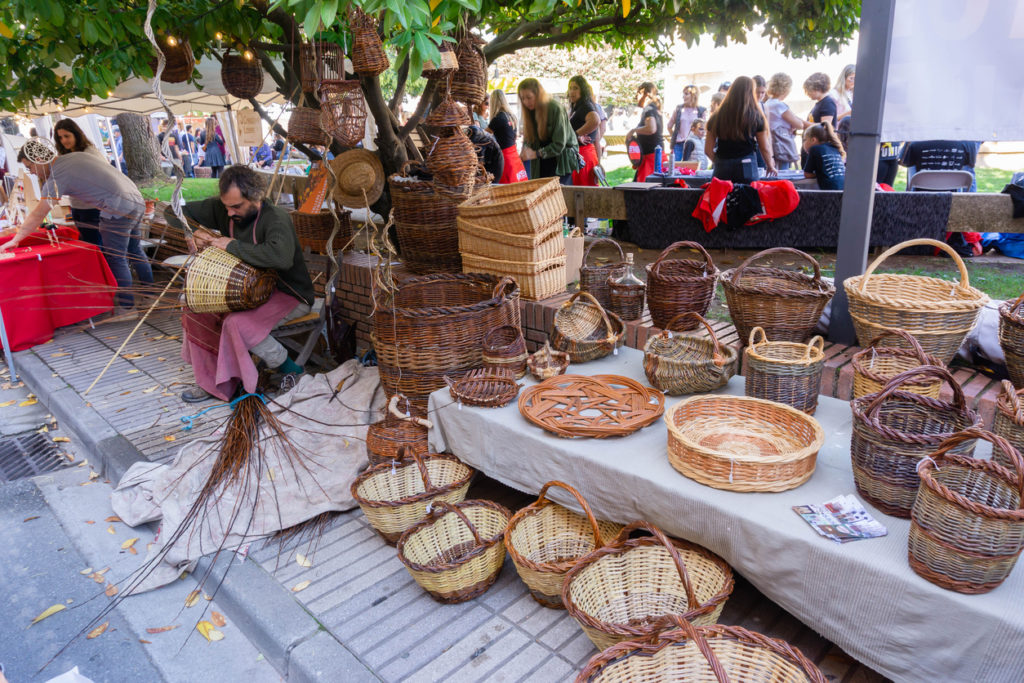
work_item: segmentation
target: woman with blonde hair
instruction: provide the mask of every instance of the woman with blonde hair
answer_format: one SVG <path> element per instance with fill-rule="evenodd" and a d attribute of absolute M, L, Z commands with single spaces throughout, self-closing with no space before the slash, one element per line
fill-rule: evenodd
<path fill-rule="evenodd" d="M 856 66 L 852 63 L 843 68 L 833 88 L 828 94 L 836 101 L 837 109 L 836 122 L 852 114 L 853 96 Z"/>
<path fill-rule="evenodd" d="M 655 148 L 663 144 L 663 122 L 660 108 L 661 102 L 658 96 L 658 87 L 652 82 L 644 82 L 637 88 L 637 106 L 643 108 L 639 125 L 626 134 L 627 149 L 631 140 L 635 138 L 640 147 L 641 156 L 634 180 L 641 182 L 645 181 L 648 175 L 654 173 L 656 167 L 655 156 Z"/>
<path fill-rule="evenodd" d="M 760 149 L 764 157 L 767 173 L 772 176 L 777 174 L 765 117 L 755 95 L 754 80 L 742 75 L 734 80 L 721 106 L 708 120 L 705 153 L 714 163 L 713 177 L 747 184 L 758 179 L 757 150 Z"/>
<path fill-rule="evenodd" d="M 503 171 L 499 183 L 506 184 L 525 181 L 529 178 L 516 148 L 517 121 L 502 90 L 493 90 L 490 96 L 490 111 L 492 115 L 487 130 L 493 134 L 502 152 L 504 163 Z"/>
<path fill-rule="evenodd" d="M 536 78 L 526 78 L 518 84 L 517 94 L 522 108 L 524 144 L 522 159 L 530 162 L 529 176 L 533 178 L 558 177 L 561 184 L 571 184 L 572 172 L 580 169 L 578 143 L 565 109 L 548 94 Z"/>

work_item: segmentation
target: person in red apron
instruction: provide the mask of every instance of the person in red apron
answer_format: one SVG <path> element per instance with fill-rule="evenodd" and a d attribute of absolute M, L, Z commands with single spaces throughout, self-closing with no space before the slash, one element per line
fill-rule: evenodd
<path fill-rule="evenodd" d="M 277 270 L 278 288 L 266 303 L 254 309 L 223 314 L 195 313 L 186 308 L 183 315 L 183 336 L 182 359 L 192 365 L 197 386 L 184 391 L 181 398 L 187 402 L 200 402 L 212 396 L 230 401 L 240 384 L 250 393 L 256 390 L 258 372 L 250 354 L 254 354 L 271 368 L 285 374 L 301 374 L 304 369 L 288 357 L 286 348 L 270 335 L 271 330 L 280 324 L 307 314 L 314 301 L 314 290 L 289 212 L 264 199 L 264 182 L 254 170 L 237 164 L 224 170 L 219 179 L 220 196 L 186 204 L 182 211 L 194 228 L 198 225 L 219 231 L 222 236 L 216 238 L 198 231 L 195 236 L 196 248 L 218 247 L 257 268 Z M 169 209 L 164 213 L 168 224 L 181 228 L 180 223 Z"/>
<path fill-rule="evenodd" d="M 574 186 L 598 186 L 593 169 L 599 164 L 598 156 L 593 136 L 600 126 L 600 115 L 593 94 L 592 88 L 583 76 L 577 75 L 570 78 L 568 88 L 568 97 L 570 104 L 570 124 L 577 136 L 579 143 L 579 152 L 584 161 L 584 167 L 572 173 Z"/>
<path fill-rule="evenodd" d="M 508 104 L 505 94 L 502 90 L 493 90 L 490 97 L 490 110 L 493 114 L 487 127 L 487 131 L 493 134 L 501 149 L 504 160 L 503 171 L 499 183 L 506 184 L 527 181 L 528 175 L 516 147 L 517 121 Z"/>
<path fill-rule="evenodd" d="M 657 87 L 653 82 L 643 82 L 637 90 L 637 106 L 642 108 L 640 122 L 637 127 L 629 131 L 626 135 L 627 147 L 634 138 L 640 147 L 641 156 L 634 181 L 642 182 L 655 171 L 655 148 L 663 144 L 663 124 Z"/>

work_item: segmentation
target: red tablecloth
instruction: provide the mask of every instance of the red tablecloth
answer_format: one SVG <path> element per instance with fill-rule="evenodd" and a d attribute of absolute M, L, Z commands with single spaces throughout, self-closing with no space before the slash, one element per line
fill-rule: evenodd
<path fill-rule="evenodd" d="M 0 259 L 0 308 L 12 350 L 19 351 L 51 339 L 56 328 L 82 321 L 112 308 L 117 284 L 103 256 L 95 246 L 68 237 L 78 235 L 76 230 L 60 227 L 61 243 L 52 247 L 42 235 L 31 235 L 13 250 L 14 257 Z M 0 245 L 10 239 L 0 238 Z"/>

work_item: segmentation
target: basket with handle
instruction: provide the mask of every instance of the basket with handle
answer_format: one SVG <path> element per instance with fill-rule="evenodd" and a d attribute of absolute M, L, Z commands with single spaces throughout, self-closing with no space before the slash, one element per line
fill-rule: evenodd
<path fill-rule="evenodd" d="M 657 527 L 647 522 L 638 521 L 625 526 L 611 542 L 584 556 L 567 573 L 562 589 L 562 601 L 568 611 L 599 650 L 603 650 L 617 643 L 651 635 L 670 627 L 665 617 L 675 614 L 697 625 L 715 624 L 734 586 L 733 573 L 728 564 L 712 552 L 696 544 L 669 538 Z M 639 529 L 647 530 L 652 536 L 630 539 L 630 533 Z"/>
<path fill-rule="evenodd" d="M 404 446 L 399 447 L 397 461 L 385 462 L 367 469 L 357 477 L 351 486 L 351 493 L 373 528 L 390 544 L 394 544 L 405 531 L 423 518 L 429 505 L 442 501 L 456 503 L 464 500 L 475 471 L 452 455 L 432 454 L 421 454 Z"/>
<path fill-rule="evenodd" d="M 669 395 L 677 395 L 708 392 L 725 385 L 736 372 L 738 357 L 736 349 L 730 346 L 721 344 L 710 324 L 699 313 L 691 311 L 673 316 L 661 333 L 649 338 L 644 349 L 644 370 L 649 382 L 655 387 Z M 701 337 L 694 334 L 674 334 L 675 330 L 692 329 L 692 320 L 706 328 L 710 338 Z"/>
<path fill-rule="evenodd" d="M 494 583 L 500 573 L 505 556 L 503 536 L 512 513 L 504 507 L 489 500 L 469 500 L 453 505 L 443 501 L 435 502 L 425 518 L 407 530 L 398 541 L 398 557 L 419 585 L 435 599 L 444 603 L 463 602 L 481 595 Z"/>
<path fill-rule="evenodd" d="M 1015 387 L 1024 389 L 1024 316 L 1021 308 L 1024 303 L 1024 294 L 1011 302 L 1004 302 L 999 308 L 999 342 L 1004 354 L 1005 362 L 1010 379 Z"/>
<path fill-rule="evenodd" d="M 521 578 L 528 588 L 532 597 L 543 606 L 563 610 L 561 592 L 565 575 L 581 557 L 604 545 L 621 531 L 622 525 L 610 522 L 598 521 L 584 498 L 575 488 L 561 481 L 549 481 L 542 487 L 537 500 L 514 514 L 505 533 L 505 545 Z M 583 511 L 582 515 L 559 504 L 546 497 L 550 487 L 563 488 L 576 499 Z"/>
<path fill-rule="evenodd" d="M 587 292 L 580 291 L 573 294 L 555 313 L 550 340 L 552 348 L 568 353 L 572 362 L 578 363 L 605 357 L 623 344 L 624 324 L 616 314 L 607 312 L 595 298 Z"/>
<path fill-rule="evenodd" d="M 756 326 L 750 333 L 749 343 L 744 352 L 746 360 L 745 392 L 747 396 L 785 403 L 812 416 L 816 410 L 824 361 L 824 340 L 817 335 L 807 343 L 780 341 L 769 341 L 763 329 Z"/>
<path fill-rule="evenodd" d="M 1024 389 L 1016 389 L 1010 381 L 1003 379 L 1000 393 L 996 405 L 996 409 L 992 431 L 1006 440 L 1020 452 L 1024 454 Z M 1000 460 L 1000 453 L 993 451 L 993 458 L 1005 466 L 1010 468 L 1011 464 L 1008 460 Z"/>
<path fill-rule="evenodd" d="M 930 239 L 913 239 L 891 247 L 874 260 L 863 275 L 847 278 L 843 284 L 849 300 L 849 309 L 859 343 L 863 346 L 887 329 L 902 329 L 913 335 L 925 352 L 933 355 L 944 363 L 951 362 L 967 335 L 975 325 L 981 310 L 990 299 L 984 293 L 969 285 L 969 274 L 961 257 L 948 244 Z M 959 270 L 959 283 L 933 277 L 874 272 L 888 257 L 911 246 L 930 246 L 938 248 L 950 255 Z"/>
<path fill-rule="evenodd" d="M 793 683 L 824 683 L 828 680 L 816 666 L 794 646 L 784 641 L 753 632 L 738 626 L 712 625 L 696 626 L 672 614 L 669 618 L 673 630 L 662 632 L 648 639 L 620 643 L 592 657 L 576 679 L 576 683 L 646 683 L 760 683 L 766 681 Z"/>
<path fill-rule="evenodd" d="M 954 433 L 970 428 L 980 428 L 984 425 L 977 413 L 967 407 L 963 390 L 947 370 L 936 366 L 924 366 L 900 374 L 890 380 L 881 392 L 854 399 L 851 403 L 853 422 L 851 445 L 852 468 L 858 493 L 882 512 L 897 517 L 909 518 L 919 484 L 917 466 L 920 460 L 936 449 L 940 443 Z M 936 399 L 901 390 L 900 386 L 910 381 L 915 382 L 927 381 L 937 377 L 953 389 L 952 401 Z M 959 442 L 954 451 L 959 454 L 970 456 L 974 451 L 974 440 Z"/>
<path fill-rule="evenodd" d="M 647 266 L 647 303 L 653 326 L 665 329 L 677 315 L 688 312 L 695 312 L 702 316 L 707 313 L 714 295 L 715 285 L 719 272 L 707 251 L 698 242 L 678 241 L 665 248 L 655 261 Z M 670 259 L 666 258 L 670 253 L 683 248 L 694 250 L 701 256 L 701 260 L 676 258 Z M 696 329 L 700 324 L 695 320 L 687 320 L 679 331 Z"/>
<path fill-rule="evenodd" d="M 779 247 L 765 250 L 746 259 L 740 266 L 722 273 L 721 279 L 730 315 L 741 340 L 746 341 L 754 327 L 762 327 L 770 338 L 777 341 L 805 342 L 812 334 L 825 307 L 834 295 L 835 289 L 833 285 L 821 279 L 819 265 L 816 259 L 801 251 L 791 248 Z M 813 276 L 800 272 L 774 267 L 750 265 L 755 261 L 773 254 L 788 254 L 804 260 L 813 266 Z"/>
<path fill-rule="evenodd" d="M 483 339 L 483 350 L 482 359 L 485 368 L 504 368 L 510 370 L 514 378 L 519 379 L 526 375 L 527 360 L 529 356 L 523 336 L 519 328 L 511 325 L 503 325 L 490 330 Z"/>
<path fill-rule="evenodd" d="M 222 57 L 221 72 L 222 83 L 228 94 L 241 99 L 255 98 L 262 91 L 263 83 L 263 68 L 259 61 L 253 57 L 250 52 L 248 57 L 243 54 L 232 54 L 229 48 Z"/>
<path fill-rule="evenodd" d="M 623 276 L 626 271 L 625 256 L 621 247 L 617 241 L 609 238 L 601 238 L 592 242 L 586 249 L 580 271 L 580 291 L 585 291 L 592 295 L 604 308 L 608 309 L 611 303 L 608 283 L 609 279 L 615 279 Z M 612 245 L 618 250 L 619 261 L 605 265 L 590 265 L 588 261 L 592 250 L 597 244 L 607 243 Z"/>
<path fill-rule="evenodd" d="M 339 228 L 333 243 L 336 251 L 346 245 L 352 236 L 350 217 L 351 211 L 344 209 L 323 209 L 316 213 L 309 213 L 295 210 L 290 213 L 299 243 L 303 248 L 308 247 L 315 253 L 326 253 L 328 240 L 335 227 L 335 212 L 339 222 Z"/>
<path fill-rule="evenodd" d="M 389 401 L 384 420 L 371 424 L 367 429 L 366 446 L 370 466 L 402 459 L 402 455 L 408 455 L 414 452 L 424 456 L 428 451 L 428 430 L 434 425 L 425 418 L 425 413 L 414 408 L 407 398 L 397 393 Z M 407 412 L 403 414 L 398 408 L 400 401 Z"/>
<path fill-rule="evenodd" d="M 880 391 L 892 377 L 905 371 L 926 365 L 945 366 L 935 356 L 925 353 L 915 338 L 903 330 L 886 330 L 874 338 L 868 347 L 854 355 L 851 362 L 854 369 L 853 396 L 855 398 Z M 922 383 L 904 385 L 901 389 L 938 399 L 942 384 L 941 380 L 935 378 Z M 881 343 L 887 336 L 898 339 L 910 348 L 886 346 Z"/>
<path fill-rule="evenodd" d="M 254 309 L 269 300 L 276 288 L 277 276 L 275 271 L 254 268 L 237 257 L 220 248 L 209 246 L 197 254 L 187 268 L 185 287 L 186 306 L 195 313 L 224 313 Z"/>
<path fill-rule="evenodd" d="M 977 594 L 988 592 L 999 586 L 1012 571 L 1024 545 L 1024 463 L 1019 452 L 1003 438 L 983 430 L 969 430 L 949 436 L 931 455 L 920 462 L 918 468 L 921 484 L 913 505 L 908 543 L 908 557 L 911 568 L 922 577 L 941 587 L 962 593 Z M 993 454 L 1000 453 L 998 460 L 980 460 L 953 453 L 957 446 L 980 438 L 993 444 Z"/>
<path fill-rule="evenodd" d="M 617 281 L 617 278 L 609 277 L 607 283 L 609 303 L 608 310 L 615 313 L 623 320 L 638 320 L 643 316 L 646 289 L 646 284 L 625 283 Z"/>
<path fill-rule="evenodd" d="M 477 225 L 495 230 L 518 235 L 532 235 L 544 230 L 553 221 L 566 215 L 567 211 L 561 187 L 557 178 L 543 178 L 519 183 L 486 186 L 461 203 L 458 208 L 459 216 L 471 221 Z"/>
<path fill-rule="evenodd" d="M 529 357 L 527 361 L 527 367 L 535 378 L 542 381 L 565 373 L 570 363 L 570 357 L 568 353 L 551 349 L 549 340 L 546 340 L 543 347 Z"/>

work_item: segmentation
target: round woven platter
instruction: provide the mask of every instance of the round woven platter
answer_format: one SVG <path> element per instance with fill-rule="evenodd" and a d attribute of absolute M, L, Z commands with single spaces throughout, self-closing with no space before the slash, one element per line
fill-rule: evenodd
<path fill-rule="evenodd" d="M 660 391 L 643 385 L 629 378 L 612 375 L 558 375 L 526 389 L 521 393 L 518 404 L 521 414 L 529 421 L 558 436 L 569 438 L 578 437 L 602 438 L 627 435 L 652 423 L 664 413 L 665 396 Z"/>
<path fill-rule="evenodd" d="M 340 154 L 330 163 L 338 181 L 333 194 L 335 201 L 349 208 L 361 208 L 367 203 L 372 204 L 379 199 L 383 191 L 385 176 L 382 164 L 376 155 L 366 149 L 353 149 Z M 364 189 L 366 194 L 365 201 L 363 195 Z"/>

